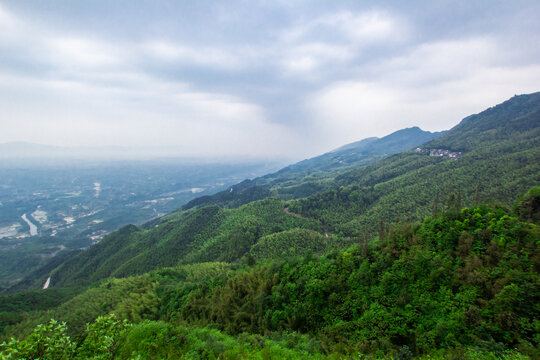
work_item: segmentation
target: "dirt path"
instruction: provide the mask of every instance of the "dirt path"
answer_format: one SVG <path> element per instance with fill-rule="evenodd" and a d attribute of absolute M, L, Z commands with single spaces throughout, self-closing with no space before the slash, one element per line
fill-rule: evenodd
<path fill-rule="evenodd" d="M 300 218 L 306 218 L 300 214 L 295 213 L 290 211 L 288 206 L 287 206 L 283 208 L 284 212 L 293 216 Z"/>
<path fill-rule="evenodd" d="M 284 212 L 290 215 L 300 218 L 306 219 L 306 217 L 305 217 L 300 214 L 295 213 L 290 211 L 288 206 L 287 206 L 283 208 Z M 329 237 L 329 234 L 325 228 L 324 230 L 324 237 L 327 238 Z"/>

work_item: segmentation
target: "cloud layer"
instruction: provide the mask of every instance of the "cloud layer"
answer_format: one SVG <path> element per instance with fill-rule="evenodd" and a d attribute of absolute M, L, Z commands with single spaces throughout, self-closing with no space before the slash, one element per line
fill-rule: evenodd
<path fill-rule="evenodd" d="M 90 3 L 11 1 L 0 3 L 0 126 L 0 142 L 27 141 L 54 145 L 166 147 L 174 155 L 195 156 L 306 157 L 369 136 L 381 136 L 404 127 L 415 126 L 436 131 L 452 127 L 463 117 L 498 103 L 515 94 L 540 91 L 540 26 L 537 20 L 540 8 L 534 1 L 521 1 L 515 7 L 508 3 L 495 3 L 485 10 L 485 2 L 416 4 L 344 3 L 299 3 L 294 6 L 277 2 L 211 4 L 187 2 L 94 2 Z"/>

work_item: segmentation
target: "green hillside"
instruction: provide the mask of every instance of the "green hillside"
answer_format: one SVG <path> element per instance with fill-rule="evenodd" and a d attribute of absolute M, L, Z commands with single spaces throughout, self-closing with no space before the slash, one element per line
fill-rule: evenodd
<path fill-rule="evenodd" d="M 471 116 L 439 138 L 416 149 L 393 155 L 376 163 L 338 175 L 325 190 L 306 198 L 287 203 L 271 198 L 236 207 L 251 200 L 243 196 L 263 188 L 253 185 L 256 181 L 244 181 L 218 197 L 223 208 L 216 205 L 177 211 L 140 229 L 130 225 L 107 237 L 97 245 L 69 260 L 52 272 L 51 286 L 80 285 L 113 276 L 120 277 L 143 273 L 160 267 L 204 261 L 235 261 L 248 255 L 255 244 L 265 236 L 296 228 L 308 228 L 330 236 L 327 246 L 334 246 L 358 239 L 368 239 L 384 230 L 386 224 L 402 220 L 419 220 L 445 206 L 450 196 L 461 206 L 471 206 L 479 203 L 494 202 L 509 204 L 521 193 L 540 182 L 540 112 L 540 93 L 514 97 L 506 102 L 476 115 Z M 477 139 L 456 160 L 446 156 L 429 156 L 432 149 L 455 150 L 469 138 Z M 314 241 L 314 250 L 320 250 L 320 242 Z M 261 196 L 270 196 L 266 189 Z M 300 179 L 297 184 L 304 184 L 306 180 Z"/>
<path fill-rule="evenodd" d="M 277 184 L 283 181 L 284 177 L 296 177 L 295 183 L 301 187 L 310 186 L 300 174 L 299 170 L 318 173 L 328 177 L 336 173 L 326 168 L 328 163 L 335 162 L 335 157 L 356 157 L 355 152 L 366 161 L 373 161 L 384 154 L 384 149 L 393 152 L 419 144 L 423 140 L 436 138 L 440 133 L 424 132 L 417 127 L 399 131 L 382 138 L 349 145 L 332 153 L 330 157 L 326 154 L 288 168 L 268 177 L 244 181 L 227 190 L 212 196 L 205 196 L 194 200 L 183 207 L 184 212 L 180 211 L 150 223 L 142 229 L 128 226 L 107 237 L 97 245 L 67 261 L 52 273 L 52 286 L 64 286 L 70 284 L 86 284 L 111 276 L 119 277 L 138 274 L 164 266 L 172 266 L 182 263 L 194 263 L 202 261 L 235 261 L 249 254 L 251 247 L 268 235 L 297 228 L 308 228 L 323 233 L 324 229 L 317 220 L 310 220 L 293 216 L 284 212 L 286 204 L 277 200 L 252 202 L 262 198 L 268 198 L 280 190 L 271 190 L 270 183 Z M 323 242 L 310 238 L 309 246 L 301 247 L 303 252 L 309 250 L 318 252 L 345 242 L 333 236 Z M 254 250 L 258 256 L 269 251 L 260 249 L 264 246 L 260 244 Z M 261 243 L 268 247 L 274 246 L 266 240 Z M 359 157 L 349 163 L 359 163 Z M 216 205 L 220 205 L 231 209 L 220 208 Z M 288 248 L 283 244 L 281 251 Z"/>
<path fill-rule="evenodd" d="M 537 186 L 528 193 L 514 212 L 501 207 L 485 206 L 468 209 L 449 207 L 441 214 L 416 223 L 404 223 L 391 227 L 381 238 L 317 256 L 292 257 L 241 267 L 220 263 L 203 263 L 161 269 L 144 275 L 122 279 L 112 279 L 88 290 L 55 308 L 28 312 L 22 321 L 6 328 L 5 333 L 24 336 L 37 324 L 47 322 L 51 317 L 68 323 L 70 332 L 58 328 L 51 333 L 58 337 L 72 336 L 68 350 L 75 356 L 88 350 L 88 340 L 97 329 L 83 325 L 111 312 L 129 323 L 98 324 L 102 334 L 92 341 L 100 343 L 105 335 L 116 337 L 104 350 L 113 358 L 127 358 L 138 355 L 144 358 L 177 358 L 197 347 L 197 358 L 249 358 L 247 349 L 237 352 L 251 342 L 254 353 L 264 349 L 276 359 L 286 353 L 288 358 L 350 358 L 350 354 L 369 354 L 376 356 L 406 354 L 410 356 L 430 354 L 431 358 L 527 358 L 511 348 L 535 358 L 540 355 L 538 351 L 540 283 L 540 228 L 537 222 L 540 190 Z M 26 343 L 11 342 L 0 347 L 0 351 L 33 351 L 24 345 L 40 342 L 52 334 L 37 329 L 38 336 L 29 337 Z M 206 353 L 196 345 L 210 340 Z M 67 341 L 56 341 L 58 347 L 65 350 Z M 4 304 L 15 301 L 15 295 L 4 299 Z"/>
<path fill-rule="evenodd" d="M 275 196 L 285 200 L 303 198 L 326 189 L 332 184 L 332 180 L 338 175 L 348 170 L 373 163 L 392 154 L 411 149 L 426 142 L 441 136 L 444 132 L 433 132 L 424 131 L 417 127 L 400 130 L 381 138 L 369 138 L 349 144 L 319 156 L 290 165 L 274 173 L 251 180 L 247 180 L 216 194 L 202 197 L 193 200 L 183 206 L 184 210 L 202 206 L 215 205 L 234 207 L 271 196 Z"/>
<path fill-rule="evenodd" d="M 63 286 L 71 284 L 83 285 L 112 276 L 120 277 L 143 273 L 154 269 L 186 263 L 194 263 L 212 261 L 221 261 L 232 262 L 238 260 L 248 253 L 251 247 L 261 239 L 271 234 L 293 229 L 307 229 L 322 231 L 317 221 L 293 216 L 284 212 L 284 205 L 280 200 L 267 199 L 248 204 L 236 209 L 222 209 L 216 206 L 205 207 L 188 214 L 182 214 L 179 219 L 170 220 L 146 230 L 131 226 L 127 226 L 103 239 L 100 243 L 72 258 L 52 272 L 52 286 Z"/>
<path fill-rule="evenodd" d="M 400 130 L 381 138 L 369 138 L 343 146 L 325 154 L 290 165 L 275 173 L 267 175 L 255 180 L 258 185 L 268 185 L 272 188 L 279 187 L 278 193 L 285 193 L 283 188 L 289 184 L 294 185 L 301 181 L 313 181 L 317 179 L 325 179 L 332 178 L 338 173 L 377 161 L 389 155 L 410 149 L 441 136 L 444 132 L 433 132 L 424 131 L 417 127 L 408 128 Z"/>
<path fill-rule="evenodd" d="M 465 119 L 458 125 L 439 138 L 424 145 L 419 149 L 397 154 L 371 165 L 345 173 L 337 177 L 333 188 L 293 203 L 291 209 L 308 217 L 317 219 L 330 230 L 352 236 L 370 235 L 377 232 L 381 221 L 390 222 L 407 219 L 418 219 L 431 214 L 444 206 L 452 192 L 464 207 L 484 202 L 497 202 L 510 204 L 517 195 L 540 183 L 540 96 L 540 92 L 530 95 L 517 96 L 497 106 Z M 447 156 L 430 156 L 432 149 L 438 149 L 462 152 L 456 160 Z"/>
<path fill-rule="evenodd" d="M 98 350 L 102 358 L 130 359 L 187 358 L 194 359 L 369 358 L 534 359 L 539 358 L 540 327 L 540 93 L 518 96 L 467 119 L 437 138 L 353 170 L 313 168 L 317 176 L 287 170 L 262 179 L 243 182 L 216 196 L 197 199 L 189 206 L 140 227 L 126 226 L 52 270 L 51 289 L 5 295 L 0 298 L 0 338 L 9 341 L 0 346 L 0 356 L 19 353 L 14 358 L 88 358 Z M 350 154 L 351 148 L 372 148 L 378 140 L 371 139 L 340 149 Z M 67 321 L 67 327 L 49 320 Z"/>

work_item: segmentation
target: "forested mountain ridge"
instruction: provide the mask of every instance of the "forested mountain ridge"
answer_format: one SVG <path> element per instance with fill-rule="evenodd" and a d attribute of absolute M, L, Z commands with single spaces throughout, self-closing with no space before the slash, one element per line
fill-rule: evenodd
<path fill-rule="evenodd" d="M 111 276 L 129 276 L 165 266 L 202 261 L 232 261 L 245 258 L 259 241 L 266 236 L 300 227 L 317 231 L 322 235 L 330 235 L 324 246 L 316 239 L 311 237 L 313 249 L 318 251 L 341 244 L 343 239 L 372 238 L 385 224 L 407 219 L 419 220 L 443 207 L 452 192 L 459 201 L 461 206 L 469 206 L 490 200 L 510 204 L 519 193 L 524 193 L 530 187 L 540 183 L 540 123 L 538 116 L 540 105 L 540 94 L 532 94 L 513 98 L 502 104 L 464 120 L 466 133 L 461 124 L 442 136 L 446 141 L 435 140 L 422 146 L 449 146 L 457 139 L 464 141 L 481 139 L 484 132 L 490 133 L 497 129 L 501 142 L 488 138 L 456 160 L 450 159 L 412 150 L 393 155 L 376 163 L 337 176 L 326 190 L 301 200 L 286 202 L 275 199 L 256 202 L 237 208 L 229 204 L 250 200 L 240 197 L 222 198 L 232 209 L 221 209 L 217 206 L 176 212 L 156 221 L 147 229 L 128 228 L 107 237 L 99 244 L 69 260 L 52 272 L 51 286 L 88 283 Z M 246 181 L 232 187 L 226 194 L 265 189 L 252 185 L 253 181 Z M 258 245 L 257 254 L 269 253 Z M 454 131 L 463 133 L 458 138 L 453 135 Z M 291 214 L 283 212 L 284 207 L 290 208 Z M 507 132 L 506 126 L 516 130 Z M 522 130 L 517 124 L 525 124 Z M 295 217 L 291 213 L 301 214 Z M 506 120 L 499 120 L 504 115 Z"/>
<path fill-rule="evenodd" d="M 540 99 L 540 92 L 536 94 L 516 96 L 503 103 L 478 114 L 469 117 L 437 139 L 422 145 L 422 149 L 445 149 L 463 152 L 457 160 L 442 156 L 432 156 L 430 151 L 408 151 L 393 155 L 376 163 L 347 172 L 336 177 L 333 188 L 293 203 L 291 209 L 308 217 L 317 219 L 330 230 L 352 236 L 365 236 L 375 234 L 381 220 L 391 222 L 404 218 L 420 219 L 435 212 L 443 206 L 451 193 L 458 197 L 462 205 L 467 206 L 489 201 L 509 204 L 519 194 L 540 183 Z"/>
<path fill-rule="evenodd" d="M 443 148 L 465 152 L 506 141 L 527 140 L 533 141 L 531 147 L 538 146 L 540 115 L 540 92 L 524 95 L 517 95 L 502 103 L 477 114 L 466 117 L 456 126 L 440 137 L 426 144 L 427 148 Z"/>
<path fill-rule="evenodd" d="M 111 276 L 123 276 L 137 274 L 164 266 L 173 266 L 181 262 L 193 263 L 200 261 L 233 261 L 247 255 L 252 247 L 265 236 L 282 231 L 290 230 L 307 220 L 296 218 L 294 226 L 283 226 L 278 219 L 291 216 L 280 211 L 286 204 L 275 201 L 271 205 L 267 205 L 261 213 L 269 211 L 272 215 L 263 220 L 255 215 L 256 220 L 251 225 L 253 229 L 243 228 L 226 225 L 226 229 L 214 225 L 226 211 L 214 207 L 198 209 L 189 214 L 183 214 L 180 220 L 168 220 L 169 217 L 152 222 L 158 227 L 137 231 L 132 227 L 127 227 L 105 239 L 99 244 L 67 261 L 52 273 L 51 286 L 64 286 L 70 284 L 85 284 Z M 326 175 L 335 173 L 324 170 L 327 163 L 331 168 L 338 157 L 351 158 L 350 162 L 372 161 L 385 155 L 383 151 L 394 152 L 404 148 L 408 149 L 419 144 L 424 140 L 436 138 L 441 133 L 429 133 L 416 127 L 401 130 L 380 139 L 372 139 L 346 147 L 310 160 L 306 164 L 296 165 L 304 171 L 311 171 Z M 232 208 L 271 196 L 270 183 L 278 184 L 283 180 L 282 173 L 297 176 L 298 171 L 286 169 L 266 177 L 244 181 L 216 195 L 197 198 L 182 208 L 188 210 L 210 204 L 225 205 Z M 310 249 L 320 252 L 342 242 L 332 237 L 327 242 L 305 233 L 300 235 L 296 233 L 295 239 L 309 239 Z M 210 249 L 228 242 L 234 242 L 234 255 L 224 256 L 225 252 L 209 250 L 210 243 L 216 243 Z M 235 219 L 240 225 L 247 217 L 244 211 L 245 207 L 236 211 Z M 261 231 L 261 222 L 268 221 L 273 224 L 272 231 Z M 325 233 L 319 221 L 314 221 L 308 228 Z M 269 254 L 262 244 L 269 244 L 264 240 L 254 251 L 258 254 Z M 194 237 L 206 237 L 206 242 L 196 245 Z M 303 184 L 304 178 L 300 177 L 295 180 L 286 180 Z M 197 227 L 189 225 L 196 218 Z M 277 235 L 274 239 L 283 238 L 285 234 Z M 221 240 L 212 240 L 217 236 Z M 208 253 L 204 256 L 195 254 Z M 207 231 L 207 227 L 214 229 Z"/>
<path fill-rule="evenodd" d="M 318 221 L 292 216 L 284 212 L 282 202 L 271 198 L 248 204 L 236 209 L 222 209 L 216 206 L 210 206 L 199 209 L 177 220 L 170 220 L 148 230 L 140 229 L 134 226 L 127 226 L 105 238 L 98 244 L 67 261 L 51 273 L 51 286 L 86 285 L 111 276 L 122 277 L 142 273 L 162 267 L 178 265 L 180 263 L 194 263 L 212 261 L 233 262 L 245 256 L 256 242 L 268 235 L 294 229 L 307 229 L 322 232 Z M 322 250 L 329 248 L 324 246 Z"/>
<path fill-rule="evenodd" d="M 184 209 L 213 204 L 233 207 L 271 195 L 287 200 L 306 197 L 329 189 L 334 185 L 343 186 L 362 183 L 377 184 L 387 178 L 381 178 L 365 180 L 361 174 L 375 175 L 384 172 L 385 177 L 398 176 L 413 169 L 417 170 L 421 167 L 434 164 L 447 158 L 418 159 L 430 155 L 430 150 L 439 149 L 468 155 L 473 160 L 491 158 L 494 162 L 500 153 L 499 161 L 503 163 L 507 154 L 529 149 L 537 149 L 540 145 L 539 126 L 540 120 L 539 93 L 519 95 L 480 113 L 466 117 L 457 125 L 449 131 L 434 133 L 425 132 L 416 127 L 401 130 L 380 139 L 368 138 L 356 143 L 347 145 L 326 154 L 291 165 L 277 172 L 244 183 L 237 189 L 223 191 L 212 196 L 198 198 L 185 205 Z M 535 183 L 529 182 L 509 194 L 500 200 L 506 203 Z M 411 153 L 398 153 L 410 149 L 417 146 L 426 151 Z M 484 194 L 486 198 L 494 198 L 492 193 Z M 471 189 L 466 189 L 469 194 L 467 201 L 471 200 Z M 427 215 L 426 211 L 419 213 L 419 217 Z M 392 154 L 396 155 L 383 161 L 386 156 Z M 437 197 L 435 193 L 431 192 L 430 196 Z M 455 190 L 460 186 L 454 186 L 451 191 Z M 494 168 L 496 163 L 488 165 Z M 478 189 L 481 197 L 482 189 Z"/>
<path fill-rule="evenodd" d="M 539 357 L 538 342 L 540 249 L 538 242 L 540 235 L 540 186 L 531 189 L 512 210 L 503 207 L 483 206 L 461 209 L 454 202 L 438 215 L 416 223 L 403 223 L 390 227 L 375 240 L 328 252 L 323 256 L 292 257 L 240 267 L 224 263 L 203 263 L 165 268 L 142 275 L 121 279 L 110 279 L 57 306 L 44 303 L 46 292 L 34 295 L 33 304 L 43 304 L 41 310 L 28 312 L 19 322 L 6 328 L 7 333 L 19 336 L 27 334 L 37 323 L 46 323 L 51 317 L 68 322 L 69 330 L 55 322 L 37 329 L 23 342 L 12 340 L 0 346 L 0 355 L 17 354 L 29 359 L 57 352 L 68 360 L 96 356 L 96 351 L 111 358 L 228 358 L 351 359 L 352 354 L 386 358 L 391 355 L 408 359 L 415 355 L 428 359 L 458 358 L 469 359 L 533 359 Z M 2 299 L 4 308 L 16 308 L 21 296 L 13 295 Z M 98 319 L 94 325 L 83 325 L 109 313 L 116 314 Z"/>
<path fill-rule="evenodd" d="M 259 184 L 268 184 L 272 186 L 281 186 L 288 180 L 298 181 L 310 175 L 315 178 L 319 177 L 324 178 L 330 177 L 337 172 L 342 172 L 349 168 L 361 166 L 367 164 L 372 163 L 388 155 L 411 149 L 416 146 L 437 138 L 445 132 L 434 132 L 424 131 L 417 127 L 411 127 L 394 132 L 381 138 L 369 138 L 353 143 L 345 145 L 339 148 L 319 156 L 301 161 L 295 164 L 286 167 L 275 173 L 263 176 L 254 181 Z"/>
<path fill-rule="evenodd" d="M 305 197 L 325 189 L 329 186 L 334 177 L 347 170 L 375 162 L 389 155 L 410 149 L 441 136 L 445 132 L 434 132 L 424 131 L 417 127 L 412 127 L 397 131 L 381 138 L 371 137 L 344 146 L 324 154 L 288 166 L 276 172 L 251 180 L 247 180 L 219 193 L 195 199 L 183 206 L 184 210 L 202 206 L 215 205 L 230 207 L 236 207 L 249 202 L 262 199 L 269 196 L 275 196 L 285 200 Z"/>

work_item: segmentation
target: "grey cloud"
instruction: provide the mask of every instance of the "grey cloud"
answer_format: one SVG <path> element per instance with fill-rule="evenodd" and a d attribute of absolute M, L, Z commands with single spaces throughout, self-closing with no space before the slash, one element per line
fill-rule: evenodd
<path fill-rule="evenodd" d="M 417 125 L 433 130 L 449 128 L 471 111 L 478 111 L 515 93 L 537 90 L 540 48 L 538 39 L 540 6 L 533 1 L 503 2 L 366 2 L 251 2 L 237 1 L 222 3 L 180 1 L 105 1 L 79 2 L 63 0 L 43 2 L 23 1 L 0 2 L 0 104 L 4 111 L 0 141 L 24 140 L 60 145 L 67 141 L 71 145 L 175 145 L 181 142 L 184 153 L 210 155 L 225 152 L 229 154 L 288 155 L 297 158 L 316 154 L 335 146 L 364 137 L 384 134 L 402 127 Z"/>

